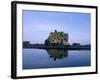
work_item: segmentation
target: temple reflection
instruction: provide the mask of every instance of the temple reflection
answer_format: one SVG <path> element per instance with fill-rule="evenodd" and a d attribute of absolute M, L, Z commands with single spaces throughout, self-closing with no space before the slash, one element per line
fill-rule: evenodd
<path fill-rule="evenodd" d="M 68 57 L 68 50 L 62 50 L 52 49 L 48 49 L 47 52 L 50 58 L 53 58 L 55 62 L 57 59 L 62 59 L 66 57 Z"/>

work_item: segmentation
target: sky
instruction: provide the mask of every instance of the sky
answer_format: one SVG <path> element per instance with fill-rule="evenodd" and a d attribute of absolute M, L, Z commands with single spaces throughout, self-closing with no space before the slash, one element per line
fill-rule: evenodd
<path fill-rule="evenodd" d="M 61 31 L 65 33 L 68 33 L 68 43 L 70 44 L 75 43 L 86 44 L 90 44 L 91 40 L 90 39 L 91 33 L 90 29 L 91 31 L 91 27 L 90 23 L 91 25 L 90 17 L 91 17 L 90 13 L 83 13 L 67 12 L 57 12 L 45 11 L 41 11 L 27 10 L 23 10 L 22 17 L 23 21 L 22 25 L 23 23 L 23 41 L 29 41 L 34 44 L 39 43 L 39 44 L 43 44 L 44 42 L 48 37 L 50 33 L 50 32 L 54 32 L 54 30 L 57 30 L 58 32 L 62 32 Z"/>

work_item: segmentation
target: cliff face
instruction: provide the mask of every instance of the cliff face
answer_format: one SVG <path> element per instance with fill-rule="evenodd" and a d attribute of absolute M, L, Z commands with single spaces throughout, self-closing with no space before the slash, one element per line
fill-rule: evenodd
<path fill-rule="evenodd" d="M 51 33 L 47 39 L 46 41 L 45 39 L 45 45 L 67 45 L 68 43 L 68 34 L 63 32 L 57 32 L 55 29 L 55 32 L 51 32 Z"/>

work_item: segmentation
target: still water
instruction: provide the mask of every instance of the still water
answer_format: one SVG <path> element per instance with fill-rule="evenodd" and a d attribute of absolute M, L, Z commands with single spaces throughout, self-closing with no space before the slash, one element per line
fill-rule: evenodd
<path fill-rule="evenodd" d="M 46 68 L 50 68 L 65 67 L 75 67 L 86 66 L 90 66 L 91 64 L 91 59 L 90 50 L 52 50 L 36 49 L 23 49 L 23 59 L 22 57 L 23 61 L 23 69 L 33 69 Z"/>

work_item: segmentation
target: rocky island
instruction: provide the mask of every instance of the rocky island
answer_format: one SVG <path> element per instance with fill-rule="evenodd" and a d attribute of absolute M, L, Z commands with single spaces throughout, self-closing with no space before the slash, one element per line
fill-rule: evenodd
<path fill-rule="evenodd" d="M 52 46 L 50 45 L 54 46 L 57 45 L 61 45 L 66 46 L 68 43 L 68 34 L 63 32 L 57 32 L 57 30 L 55 30 L 55 31 L 50 33 L 49 37 L 48 37 L 46 41 L 45 39 L 45 45 Z"/>

